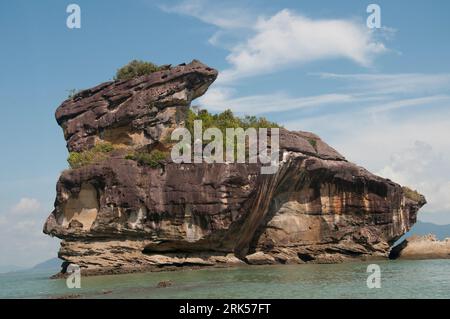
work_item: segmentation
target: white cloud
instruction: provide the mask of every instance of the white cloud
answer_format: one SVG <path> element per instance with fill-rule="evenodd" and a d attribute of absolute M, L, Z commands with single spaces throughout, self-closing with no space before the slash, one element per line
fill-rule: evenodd
<path fill-rule="evenodd" d="M 395 74 L 368 73 L 352 74 L 320 73 L 320 79 L 335 81 L 333 90 L 317 95 L 298 95 L 277 89 L 242 97 L 232 86 L 240 85 L 237 80 L 280 71 L 320 60 L 345 59 L 363 67 L 371 67 L 375 58 L 388 50 L 380 39 L 388 40 L 397 31 L 389 28 L 374 32 L 367 29 L 365 25 L 349 19 L 313 19 L 286 9 L 264 17 L 258 12 L 249 13 L 241 8 L 230 15 L 230 10 L 217 10 L 217 5 L 210 2 L 193 0 L 182 2 L 186 4 L 193 3 L 198 6 L 178 7 L 177 12 L 196 17 L 206 23 L 214 25 L 219 29 L 209 40 L 210 44 L 223 46 L 225 35 L 235 34 L 234 42 L 228 42 L 225 48 L 229 51 L 226 59 L 230 66 L 221 72 L 216 83 L 199 101 L 202 106 L 217 111 L 230 108 L 239 113 L 254 114 L 277 112 L 277 118 L 288 118 L 282 124 L 289 129 L 311 131 L 316 133 L 350 160 L 371 170 L 391 178 L 395 181 L 417 189 L 426 196 L 429 202 L 419 215 L 419 219 L 442 223 L 450 223 L 449 205 L 450 165 L 450 143 L 446 140 L 450 134 L 450 74 L 399 73 Z"/>
<path fill-rule="evenodd" d="M 175 5 L 162 4 L 160 7 L 164 12 L 178 14 L 193 17 L 205 23 L 217 27 L 217 30 L 209 37 L 208 42 L 212 45 L 225 48 L 229 50 L 238 42 L 246 38 L 251 32 L 257 18 L 254 12 L 242 6 L 242 3 L 230 5 L 224 2 L 201 0 L 184 0 Z"/>
<path fill-rule="evenodd" d="M 283 124 L 289 129 L 303 130 L 315 132 L 340 152 L 349 160 L 370 170 L 401 184 L 416 189 L 427 197 L 428 203 L 419 214 L 419 219 L 439 223 L 450 223 L 450 144 L 448 140 L 450 133 L 450 107 L 441 107 L 439 111 L 419 112 L 405 112 L 398 110 L 382 113 L 377 117 L 372 117 L 368 112 L 356 110 L 310 117 L 302 117 Z M 401 114 L 400 118 L 397 113 Z"/>
<path fill-rule="evenodd" d="M 36 199 L 32 198 L 28 198 L 24 197 L 25 198 L 21 198 L 19 202 L 12 208 L 12 212 L 14 213 L 23 214 L 33 213 L 38 212 L 41 206 L 40 202 Z"/>
<path fill-rule="evenodd" d="M 222 45 L 221 40 L 225 35 L 233 34 L 236 39 L 236 43 L 227 46 L 230 52 L 226 59 L 231 66 L 220 73 L 217 83 L 229 83 L 237 79 L 269 73 L 291 66 L 319 60 L 328 59 L 344 58 L 366 67 L 370 66 L 374 57 L 387 51 L 383 43 L 375 39 L 375 34 L 365 24 L 346 19 L 312 19 L 287 9 L 282 10 L 270 16 L 266 17 L 242 6 L 230 6 L 221 2 L 210 2 L 203 0 L 185 0 L 174 6 L 163 5 L 159 7 L 166 12 L 186 15 L 194 17 L 205 23 L 213 25 L 219 28 L 210 38 L 209 42 L 214 45 Z M 395 33 L 390 29 L 385 27 L 383 33 Z"/>
<path fill-rule="evenodd" d="M 199 99 L 198 101 L 200 105 L 210 110 L 221 111 L 226 109 L 230 109 L 238 113 L 251 115 L 258 114 L 276 112 L 286 111 L 330 104 L 351 102 L 355 100 L 353 96 L 346 94 L 329 94 L 305 97 L 292 97 L 285 93 L 281 92 L 269 94 L 254 95 L 241 97 L 234 97 L 234 90 L 224 87 L 217 86 L 210 89 L 209 93 Z"/>
<path fill-rule="evenodd" d="M 436 95 L 434 96 L 429 96 L 416 98 L 404 99 L 397 100 L 387 103 L 380 105 L 374 106 L 367 108 L 368 111 L 374 113 L 384 112 L 391 111 L 403 108 L 418 106 L 423 105 L 430 107 L 438 102 L 442 103 L 443 102 L 450 102 L 450 96 L 444 95 Z"/>
<path fill-rule="evenodd" d="M 294 13 L 289 10 L 285 9 L 266 19 L 260 17 L 254 26 L 255 34 L 244 43 L 240 43 L 233 47 L 227 58 L 232 67 L 222 72 L 218 79 L 219 83 L 228 83 L 236 79 L 272 72 L 291 65 L 305 63 L 323 59 L 346 58 L 364 66 L 370 66 L 374 56 L 387 51 L 383 43 L 374 40 L 370 31 L 364 26 L 348 20 L 314 20 Z"/>
<path fill-rule="evenodd" d="M 207 93 L 197 100 L 201 106 L 215 111 L 222 111 L 228 108 L 236 112 L 254 115 L 275 112 L 284 112 L 314 107 L 318 108 L 329 105 L 340 105 L 341 107 L 345 105 L 359 103 L 360 107 L 360 111 L 372 116 L 382 112 L 388 112 L 410 107 L 424 106 L 430 108 L 443 103 L 450 103 L 450 96 L 445 94 L 407 98 L 402 98 L 373 90 L 369 87 L 351 92 L 331 93 L 312 96 L 292 96 L 284 92 L 276 92 L 268 94 L 260 94 L 237 97 L 236 90 L 225 86 L 215 85 L 209 89 Z"/>
<path fill-rule="evenodd" d="M 216 26 L 222 29 L 232 29 L 247 28 L 251 26 L 254 18 L 245 11 L 236 6 L 233 7 L 225 5 L 221 2 L 210 2 L 203 0 L 186 0 L 172 6 L 163 4 L 159 8 L 168 13 L 174 13 L 191 16 L 198 19 L 203 22 Z"/>
<path fill-rule="evenodd" d="M 0 245 L 0 254 L 2 257 L 0 265 L 11 263 L 27 267 L 43 261 L 51 257 L 56 257 L 58 248 L 59 241 L 46 235 L 42 231 L 43 225 L 50 209 L 41 209 L 42 207 L 39 200 L 32 198 L 22 198 L 19 202 L 8 211 L 0 215 L 0 242 L 9 244 Z"/>
<path fill-rule="evenodd" d="M 288 129 L 299 129 L 312 131 L 317 133 L 334 146 L 351 160 L 368 168 L 373 171 L 380 171 L 390 160 L 390 156 L 418 140 L 426 142 L 449 158 L 450 158 L 450 144 L 447 137 L 450 136 L 450 107 L 440 112 L 410 113 L 402 112 L 402 117 L 393 116 L 389 113 L 382 113 L 377 117 L 372 117 L 368 112 L 356 110 L 315 116 L 298 117 L 284 123 Z"/>
<path fill-rule="evenodd" d="M 429 93 L 444 89 L 449 88 L 450 84 L 450 74 L 433 74 L 411 73 L 387 74 L 347 74 L 325 73 L 316 74 L 324 79 L 340 80 L 347 81 L 350 85 L 349 89 L 356 90 L 361 90 L 373 94 L 419 93 Z"/>
<path fill-rule="evenodd" d="M 429 203 L 425 209 L 430 212 L 438 212 L 447 211 L 450 215 L 450 163 L 447 156 L 435 151 L 431 145 L 422 141 L 416 141 L 412 147 L 401 149 L 397 152 L 392 154 L 390 162 L 379 172 L 380 175 L 389 178 L 405 185 L 411 185 L 425 195 Z"/>
<path fill-rule="evenodd" d="M 15 233 L 26 234 L 29 236 L 33 235 L 37 235 L 41 236 L 42 234 L 42 230 L 43 222 L 40 220 L 27 219 L 23 219 L 23 220 L 18 221 L 13 224 L 12 229 Z"/>

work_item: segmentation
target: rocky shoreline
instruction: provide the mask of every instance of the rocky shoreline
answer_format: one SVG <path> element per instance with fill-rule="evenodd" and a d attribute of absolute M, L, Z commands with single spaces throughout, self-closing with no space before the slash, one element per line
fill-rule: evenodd
<path fill-rule="evenodd" d="M 284 265 L 284 263 L 274 261 L 269 257 L 267 260 L 265 257 L 261 263 L 258 259 L 255 259 L 250 262 L 247 260 L 240 260 L 234 263 L 210 263 L 206 262 L 201 264 L 191 264 L 187 263 L 182 265 L 175 262 L 169 265 L 157 265 L 133 266 L 109 268 L 82 268 L 81 273 L 82 277 L 100 276 L 116 275 L 140 273 L 166 272 L 195 270 L 208 269 L 218 269 L 240 267 L 254 267 L 263 266 Z M 340 257 L 335 259 L 332 258 L 327 260 L 318 260 L 311 262 L 301 262 L 297 263 L 299 266 L 307 264 L 328 264 L 353 263 L 371 261 L 388 260 L 388 257 L 376 256 L 366 256 L 364 257 L 348 257 L 344 258 Z M 67 265 L 63 264 L 61 271 L 51 276 L 50 279 L 66 279 L 70 274 L 66 272 Z M 288 265 L 292 265 L 294 263 L 288 263 Z"/>

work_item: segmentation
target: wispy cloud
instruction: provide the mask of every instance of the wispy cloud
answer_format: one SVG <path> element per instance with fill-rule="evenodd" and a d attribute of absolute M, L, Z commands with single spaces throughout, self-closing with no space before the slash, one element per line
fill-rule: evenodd
<path fill-rule="evenodd" d="M 373 39 L 372 34 L 366 27 L 349 20 L 314 20 L 285 9 L 268 18 L 259 18 L 254 28 L 255 34 L 244 43 L 238 43 L 226 58 L 232 67 L 227 70 L 223 71 L 219 81 L 226 83 L 241 78 L 272 72 L 288 66 L 326 59 L 345 58 L 364 66 L 370 66 L 374 57 L 387 51 L 384 44 Z"/>
<path fill-rule="evenodd" d="M 448 159 L 445 155 L 434 149 L 431 144 L 423 141 L 415 141 L 412 146 L 404 147 L 393 153 L 387 165 L 381 169 L 378 173 L 382 176 L 389 178 L 405 185 L 411 185 L 427 196 L 428 203 L 426 210 L 433 213 L 438 212 L 447 212 L 448 216 L 448 223 L 450 220 L 450 179 L 448 174 L 450 171 L 450 165 Z"/>
<path fill-rule="evenodd" d="M 18 203 L 12 208 L 12 212 L 20 214 L 36 213 L 35 212 L 39 211 L 39 210 L 41 206 L 40 202 L 37 199 L 33 198 L 29 198 L 25 197 L 20 199 Z"/>
<path fill-rule="evenodd" d="M 177 14 L 191 16 L 198 19 L 203 22 L 209 24 L 214 25 L 222 29 L 231 29 L 250 28 L 253 22 L 254 17 L 246 11 L 236 6 L 229 6 L 219 1 L 214 2 L 203 0 L 185 0 L 173 5 L 161 4 L 159 8 L 168 13 L 175 13 Z"/>
<path fill-rule="evenodd" d="M 198 102 L 206 108 L 219 111 L 229 108 L 239 113 L 254 114 L 274 113 L 288 129 L 312 131 L 320 135 L 349 159 L 387 177 L 417 189 L 428 197 L 429 203 L 423 210 L 435 214 L 433 218 L 421 217 L 436 222 L 450 222 L 450 215 L 442 213 L 450 208 L 449 196 L 450 174 L 450 145 L 446 139 L 450 134 L 450 74 L 402 73 L 377 73 L 376 57 L 391 51 L 385 44 L 398 31 L 388 27 L 372 32 L 356 20 L 342 18 L 330 19 L 315 19 L 288 9 L 269 14 L 241 8 L 227 9 L 226 2 L 215 2 L 192 0 L 165 10 L 194 17 L 218 28 L 209 40 L 211 44 L 224 47 L 228 51 L 226 58 L 229 66 L 221 71 L 215 84 Z M 308 94 L 309 83 L 296 92 L 291 91 L 299 86 L 281 87 L 273 82 L 265 83 L 263 89 L 251 95 L 242 96 L 236 88 L 241 85 L 245 88 L 259 89 L 250 85 L 256 77 L 296 68 L 300 70 L 309 62 L 346 60 L 351 62 L 360 73 L 344 74 L 326 72 L 311 74 L 320 87 L 319 94 Z M 223 45 L 225 37 L 231 35 L 234 41 Z M 303 73 L 298 79 L 305 80 Z"/>
<path fill-rule="evenodd" d="M 14 260 L 13 263 L 23 266 L 31 266 L 48 258 L 56 256 L 57 248 L 59 241 L 46 236 L 42 232 L 43 223 L 50 208 L 43 208 L 40 201 L 31 197 L 23 197 L 13 206 L 8 210 L 0 212 L 0 241 L 9 244 L 5 245 L 0 245 L 0 255 L 4 257 L 0 262 L 0 266 L 3 261 L 10 260 Z"/>
<path fill-rule="evenodd" d="M 292 97 L 285 93 L 280 92 L 269 94 L 253 95 L 241 97 L 233 97 L 234 90 L 224 87 L 220 87 L 211 88 L 209 93 L 198 100 L 201 106 L 207 107 L 211 110 L 220 111 L 230 109 L 238 113 L 251 115 L 275 112 L 280 112 L 317 106 L 323 106 L 329 104 L 348 103 L 356 100 L 353 96 L 345 94 L 329 94 L 305 97 Z"/>
<path fill-rule="evenodd" d="M 230 67 L 221 71 L 215 85 L 199 100 L 200 104 L 214 110 L 223 110 L 237 105 L 241 113 L 253 114 L 286 111 L 310 107 L 318 107 L 336 103 L 350 103 L 374 100 L 379 100 L 379 97 L 363 96 L 359 94 L 337 93 L 298 97 L 282 92 L 267 94 L 259 94 L 243 97 L 236 97 L 234 91 L 230 86 L 236 84 L 236 80 L 279 71 L 289 67 L 300 65 L 318 60 L 344 58 L 363 66 L 370 66 L 374 57 L 387 51 L 384 44 L 375 40 L 373 33 L 364 25 L 348 19 L 312 19 L 287 9 L 282 10 L 272 15 L 266 16 L 250 10 L 246 10 L 241 7 L 231 7 L 226 4 L 201 0 L 185 0 L 173 6 L 160 6 L 166 12 L 192 16 L 206 23 L 218 27 L 218 31 L 209 39 L 210 43 L 217 45 L 224 34 L 237 33 L 241 38 L 228 48 L 230 52 L 226 57 Z M 241 35 L 242 29 L 246 30 L 244 39 Z"/>
<path fill-rule="evenodd" d="M 348 89 L 357 90 L 361 90 L 373 94 L 420 93 L 424 93 L 435 92 L 450 87 L 450 74 L 434 74 L 412 73 L 386 74 L 347 74 L 325 73 L 310 74 L 312 75 L 316 75 L 323 79 L 340 80 L 344 81 L 349 85 Z"/>
<path fill-rule="evenodd" d="M 229 47 L 229 53 L 226 58 L 231 67 L 220 73 L 217 82 L 223 84 L 244 78 L 270 73 L 294 65 L 299 65 L 318 60 L 344 58 L 366 67 L 371 65 L 374 57 L 388 50 L 382 42 L 376 40 L 374 34 L 363 24 L 349 19 L 313 19 L 287 9 L 282 10 L 272 15 L 267 17 L 239 7 L 231 7 L 221 2 L 213 2 L 202 0 L 186 0 L 172 6 L 162 5 L 161 9 L 166 12 L 192 16 L 204 22 L 220 28 L 209 40 L 211 44 L 220 45 L 220 39 L 223 34 L 235 33 L 239 40 Z M 242 29 L 246 29 L 245 36 L 242 40 Z"/>
<path fill-rule="evenodd" d="M 450 102 L 450 96 L 444 95 L 433 95 L 435 96 L 430 96 L 415 98 L 397 100 L 387 103 L 380 105 L 374 106 L 367 108 L 367 112 L 374 113 L 385 112 L 397 110 L 403 108 L 418 106 L 425 106 L 430 107 L 434 105 L 435 103 Z"/>
<path fill-rule="evenodd" d="M 284 123 L 287 129 L 300 129 L 317 133 L 350 160 L 384 177 L 417 190 L 427 197 L 428 203 L 421 211 L 418 218 L 438 223 L 450 223 L 450 145 L 447 138 L 450 134 L 450 107 L 441 107 L 441 112 L 402 112 L 403 116 L 399 117 L 391 116 L 390 112 L 380 114 L 379 118 L 372 117 L 366 112 L 352 111 L 308 117 L 300 117 Z"/>
<path fill-rule="evenodd" d="M 363 113 L 366 116 L 389 112 L 394 112 L 405 108 L 422 106 L 430 109 L 437 105 L 450 104 L 450 95 L 445 94 L 441 94 L 413 97 L 401 97 L 392 94 L 393 90 L 386 91 L 380 90 L 378 84 L 374 82 L 375 88 L 366 83 L 364 88 L 349 90 L 345 90 L 339 93 L 332 93 L 310 96 L 293 96 L 285 92 L 275 92 L 267 94 L 259 94 L 243 96 L 237 96 L 237 91 L 232 88 L 224 86 L 215 86 L 210 89 L 207 94 L 198 99 L 198 103 L 203 107 L 216 111 L 222 111 L 226 109 L 230 109 L 238 113 L 252 114 L 253 115 L 277 112 L 277 113 L 310 108 L 322 108 L 331 105 L 340 105 L 343 112 L 349 110 L 343 106 L 358 104 L 358 109 L 353 112 Z M 424 83 L 422 86 L 423 91 L 428 91 Z M 429 90 L 433 90 L 430 86 Z"/>

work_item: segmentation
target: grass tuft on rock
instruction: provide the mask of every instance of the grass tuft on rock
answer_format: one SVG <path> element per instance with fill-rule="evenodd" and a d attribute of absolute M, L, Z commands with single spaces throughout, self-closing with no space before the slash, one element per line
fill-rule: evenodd
<path fill-rule="evenodd" d="M 409 199 L 416 202 L 422 202 L 424 199 L 423 195 L 422 195 L 415 190 L 410 189 L 409 187 L 404 186 L 402 187 L 404 194 L 404 196 Z"/>
<path fill-rule="evenodd" d="M 245 130 L 249 128 L 253 128 L 257 129 L 262 128 L 278 128 L 283 127 L 278 124 L 270 121 L 263 117 L 249 116 L 239 117 L 234 115 L 232 111 L 228 109 L 221 113 L 215 114 L 209 113 L 207 110 L 201 109 L 195 112 L 191 109 L 189 109 L 187 118 L 184 126 L 189 130 L 192 135 L 194 130 L 194 120 L 202 120 L 203 131 L 209 128 L 216 128 L 220 129 L 224 137 L 226 134 L 226 128 L 242 128 Z"/>
<path fill-rule="evenodd" d="M 116 80 L 126 80 L 134 78 L 139 76 L 148 75 L 154 72 L 162 70 L 163 68 L 153 63 L 139 60 L 133 60 L 126 65 L 118 69 L 114 78 Z"/>
<path fill-rule="evenodd" d="M 264 117 L 248 116 L 248 115 L 241 117 L 237 116 L 229 109 L 226 110 L 220 113 L 214 114 L 210 113 L 206 110 L 195 107 L 189 109 L 185 122 L 185 126 L 193 137 L 194 135 L 194 121 L 198 120 L 202 120 L 202 129 L 204 131 L 210 128 L 216 128 L 221 131 L 223 139 L 223 146 L 226 150 L 227 144 L 234 145 L 234 156 L 237 157 L 237 148 L 234 140 L 229 138 L 226 133 L 226 128 L 235 128 L 233 129 L 241 128 L 245 130 L 252 128 L 257 130 L 261 128 L 282 128 L 282 126 L 274 122 L 269 121 Z M 248 149 L 246 149 L 246 156 L 248 156 Z M 205 141 L 203 145 L 207 144 Z"/>
<path fill-rule="evenodd" d="M 149 166 L 153 168 L 157 168 L 162 166 L 161 162 L 165 160 L 167 158 L 168 154 L 167 152 L 163 152 L 159 150 L 153 150 L 150 152 L 141 152 L 143 151 L 137 152 L 129 153 L 125 158 L 129 160 L 134 160 L 138 162 L 140 164 Z"/>
<path fill-rule="evenodd" d="M 313 139 L 314 138 L 309 138 L 308 141 L 312 147 L 313 147 L 316 152 L 317 152 L 317 140 Z"/>
<path fill-rule="evenodd" d="M 68 91 L 68 97 L 66 98 L 70 99 L 73 99 L 76 95 L 82 91 L 83 90 L 75 89 L 66 90 Z"/>
<path fill-rule="evenodd" d="M 107 158 L 107 153 L 109 153 L 115 149 L 111 143 L 107 142 L 102 142 L 97 144 L 89 150 L 81 152 L 70 152 L 67 160 L 69 164 L 72 169 L 81 167 L 90 164 L 101 161 Z"/>

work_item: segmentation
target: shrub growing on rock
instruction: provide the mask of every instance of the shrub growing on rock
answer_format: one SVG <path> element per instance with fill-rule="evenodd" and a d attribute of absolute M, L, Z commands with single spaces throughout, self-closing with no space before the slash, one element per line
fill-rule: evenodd
<path fill-rule="evenodd" d="M 126 65 L 117 70 L 114 80 L 127 80 L 136 77 L 150 74 L 157 71 L 161 70 L 162 68 L 153 63 L 139 60 L 133 60 Z"/>
<path fill-rule="evenodd" d="M 108 153 L 114 150 L 114 146 L 109 142 L 103 142 L 95 145 L 92 150 L 97 153 Z"/>
<path fill-rule="evenodd" d="M 98 162 L 107 158 L 106 154 L 114 150 L 114 146 L 108 142 L 103 142 L 97 144 L 89 150 L 81 152 L 70 152 L 67 160 L 71 168 L 76 168 L 96 162 Z"/>
<path fill-rule="evenodd" d="M 424 197 L 419 193 L 415 190 L 410 189 L 409 187 L 404 186 L 402 187 L 405 197 L 410 199 L 414 201 L 420 202 L 424 200 Z"/>
<path fill-rule="evenodd" d="M 77 94 L 81 92 L 81 90 L 77 89 L 71 89 L 66 91 L 68 91 L 68 97 L 66 98 L 70 99 L 74 98 Z"/>
<path fill-rule="evenodd" d="M 315 139 L 311 138 L 309 138 L 308 141 L 312 147 L 313 147 L 316 152 L 317 152 L 317 141 Z"/>
<path fill-rule="evenodd" d="M 263 117 L 249 116 L 239 117 L 234 115 L 232 111 L 228 109 L 221 113 L 216 114 L 212 114 L 203 109 L 196 112 L 190 109 L 185 124 L 186 128 L 193 134 L 195 120 L 202 120 L 203 130 L 214 127 L 220 129 L 224 137 L 226 134 L 226 128 L 243 128 L 244 130 L 250 128 L 277 128 L 282 127 L 278 124 L 270 121 Z"/>
<path fill-rule="evenodd" d="M 168 153 L 157 150 L 153 150 L 150 152 L 136 152 L 128 154 L 125 158 L 130 160 L 134 160 L 138 162 L 139 164 L 143 165 L 147 165 L 153 168 L 161 167 L 161 162 L 167 158 L 168 154 Z"/>
<path fill-rule="evenodd" d="M 283 127 L 278 124 L 270 121 L 263 117 L 249 116 L 239 117 L 234 115 L 232 111 L 229 109 L 217 114 L 211 114 L 206 110 L 193 107 L 197 112 L 195 112 L 191 109 L 189 109 L 187 118 L 185 122 L 185 126 L 193 137 L 194 133 L 194 120 L 201 120 L 203 130 L 210 128 L 218 128 L 222 133 L 224 150 L 228 144 L 234 145 L 234 141 L 227 138 L 226 129 L 229 128 L 241 128 L 245 130 L 249 128 L 253 128 L 257 129 L 262 128 L 278 128 Z M 234 147 L 235 157 L 237 153 L 237 148 Z"/>

